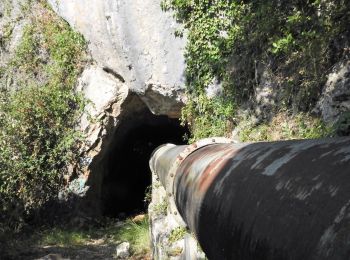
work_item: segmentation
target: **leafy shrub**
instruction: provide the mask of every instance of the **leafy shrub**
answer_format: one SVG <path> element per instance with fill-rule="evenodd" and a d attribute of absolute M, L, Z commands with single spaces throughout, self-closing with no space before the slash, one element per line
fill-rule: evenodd
<path fill-rule="evenodd" d="M 143 255 L 148 253 L 150 249 L 150 240 L 149 225 L 148 216 L 146 215 L 144 219 L 139 222 L 135 222 L 129 219 L 125 223 L 125 224 L 118 229 L 114 236 L 121 241 L 125 241 L 130 242 L 131 246 L 131 253 L 134 255 Z"/>
<path fill-rule="evenodd" d="M 232 116 L 234 112 L 233 104 L 229 102 L 223 98 L 218 97 L 214 98 L 208 98 L 203 94 L 199 94 L 198 98 L 194 96 L 188 103 L 187 106 L 183 109 L 182 113 L 182 117 L 183 121 L 187 121 L 191 127 L 192 136 L 189 140 L 189 142 L 193 142 L 196 140 L 210 136 L 223 136 L 232 130 L 233 122 Z"/>
<path fill-rule="evenodd" d="M 65 184 L 64 179 L 68 165 L 76 162 L 81 134 L 75 129 L 75 125 L 85 105 L 85 101 L 81 94 L 74 93 L 74 87 L 85 58 L 85 43 L 83 37 L 70 29 L 67 23 L 60 19 L 56 18 L 53 12 L 45 8 L 41 1 L 37 6 L 41 12 L 41 17 L 32 17 L 31 24 L 25 27 L 22 39 L 13 58 L 5 68 L 0 80 L 5 80 L 5 76 L 17 79 L 10 89 L 0 88 L 0 190 L 0 223 L 17 227 L 28 216 L 36 212 L 43 204 L 57 196 L 58 190 Z"/>
<path fill-rule="evenodd" d="M 310 111 L 319 97 L 322 87 L 326 80 L 326 76 L 336 61 L 349 57 L 349 19 L 350 3 L 344 0 L 340 1 L 328 0 L 323 1 L 315 0 L 304 1 L 296 0 L 289 1 L 281 0 L 236 1 L 220 0 L 209 1 L 163 0 L 161 6 L 164 10 L 173 9 L 176 17 L 188 31 L 188 39 L 185 55 L 187 65 L 186 72 L 188 96 L 190 101 L 184 110 L 183 120 L 189 123 L 192 131 L 192 139 L 196 139 L 206 136 L 230 131 L 230 127 L 226 127 L 225 121 L 235 122 L 235 109 L 247 101 L 253 101 L 255 88 L 259 83 L 257 68 L 260 65 L 267 68 L 278 82 L 279 102 L 276 106 L 276 111 L 286 109 L 297 113 Z M 223 98 L 218 102 L 203 98 L 206 89 L 214 80 L 218 80 L 223 87 Z M 232 110 L 232 114 L 219 114 L 223 107 L 228 107 Z M 203 129 L 201 133 L 197 133 L 199 129 Z"/>

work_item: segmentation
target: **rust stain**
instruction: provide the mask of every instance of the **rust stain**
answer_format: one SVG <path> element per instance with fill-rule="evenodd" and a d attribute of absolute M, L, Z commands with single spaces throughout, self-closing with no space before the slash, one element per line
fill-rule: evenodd
<path fill-rule="evenodd" d="M 231 149 L 226 151 L 222 154 L 222 157 L 218 158 L 210 163 L 206 169 L 205 169 L 201 175 L 199 182 L 198 192 L 202 193 L 206 193 L 208 189 L 216 178 L 218 174 L 223 173 L 223 169 L 229 160 L 233 156 L 237 153 L 237 150 L 232 151 Z"/>
<path fill-rule="evenodd" d="M 185 159 L 182 163 L 176 174 L 179 175 L 186 175 L 186 185 L 187 187 L 195 185 L 193 192 L 199 196 L 205 195 L 205 193 L 212 184 L 218 174 L 222 173 L 224 167 L 232 157 L 233 158 L 238 152 L 240 150 L 232 146 L 222 145 L 211 145 L 199 150 L 198 150 L 193 154 Z M 202 169 L 199 173 L 198 169 Z M 198 168 L 194 167 L 197 166 Z"/>

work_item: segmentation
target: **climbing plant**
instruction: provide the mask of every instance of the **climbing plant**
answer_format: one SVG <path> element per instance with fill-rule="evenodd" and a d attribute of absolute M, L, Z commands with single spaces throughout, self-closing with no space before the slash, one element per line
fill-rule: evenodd
<path fill-rule="evenodd" d="M 187 32 L 186 61 L 187 93 L 190 101 L 183 111 L 183 121 L 188 123 L 192 129 L 192 139 L 197 139 L 208 135 L 228 133 L 233 125 L 238 123 L 235 113 L 237 107 L 241 104 L 248 101 L 254 102 L 254 92 L 259 83 L 259 68 L 263 67 L 269 70 L 278 83 L 279 103 L 275 106 L 276 111 L 281 109 L 299 112 L 309 111 L 315 104 L 332 66 L 337 61 L 349 57 L 349 19 L 350 5 L 348 1 L 321 0 L 309 0 L 305 1 L 295 0 L 272 0 L 244 1 L 214 0 L 191 1 L 185 0 L 163 0 L 161 6 L 165 10 L 172 9 L 178 21 L 182 22 Z M 220 96 L 215 98 L 207 98 L 207 87 L 218 81 L 223 89 Z M 178 37 L 184 34 L 177 32 Z"/>

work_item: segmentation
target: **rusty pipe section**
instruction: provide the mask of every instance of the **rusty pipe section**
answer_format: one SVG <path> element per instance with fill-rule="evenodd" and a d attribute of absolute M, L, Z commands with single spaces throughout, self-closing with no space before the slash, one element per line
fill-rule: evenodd
<path fill-rule="evenodd" d="M 187 146 L 185 145 L 178 146 L 171 144 L 167 144 L 159 146 L 156 150 L 155 150 L 151 156 L 150 164 L 150 168 L 153 173 L 157 172 L 157 174 L 160 179 L 160 180 L 164 187 L 165 187 L 166 180 L 168 176 L 169 169 L 169 165 L 170 166 L 174 165 L 176 160 L 179 155 L 179 154 L 183 152 Z M 160 159 L 157 158 L 162 158 Z"/>
<path fill-rule="evenodd" d="M 157 149 L 152 156 L 150 163 L 153 172 L 157 174 L 167 191 L 174 197 L 177 209 L 190 230 L 195 234 L 201 246 L 209 259 L 258 260 L 262 259 L 271 260 L 321 260 L 325 259 L 340 260 L 350 259 L 350 138 L 338 138 L 336 139 L 301 140 L 237 144 L 217 142 L 213 140 L 186 146 L 165 145 Z"/>

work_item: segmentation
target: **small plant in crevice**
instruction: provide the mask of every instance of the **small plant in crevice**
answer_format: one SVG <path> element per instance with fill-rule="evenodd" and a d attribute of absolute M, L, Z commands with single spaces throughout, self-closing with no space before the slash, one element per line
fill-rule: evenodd
<path fill-rule="evenodd" d="M 255 141 L 270 141 L 294 139 L 312 139 L 326 137 L 332 135 L 332 127 L 328 126 L 319 119 L 305 113 L 300 113 L 296 115 L 290 115 L 285 112 L 279 112 L 269 121 L 265 122 L 261 122 L 260 124 L 252 126 L 251 124 L 245 124 L 245 121 L 242 120 L 239 134 L 239 138 L 242 142 Z"/>
<path fill-rule="evenodd" d="M 173 243 L 184 238 L 187 233 L 187 232 L 186 228 L 182 227 L 178 227 L 174 229 L 173 229 L 170 234 L 168 239 L 170 243 Z"/>
<path fill-rule="evenodd" d="M 167 250 L 167 254 L 169 257 L 173 257 L 180 256 L 183 252 L 183 248 L 177 247 L 175 248 L 171 248 Z"/>
<path fill-rule="evenodd" d="M 147 206 L 150 202 L 151 204 L 152 198 L 152 189 L 153 185 L 152 184 L 148 186 L 145 190 L 144 202 Z"/>
<path fill-rule="evenodd" d="M 166 198 L 163 201 L 157 204 L 153 205 L 151 209 L 155 214 L 160 215 L 166 215 L 169 204 Z"/>

